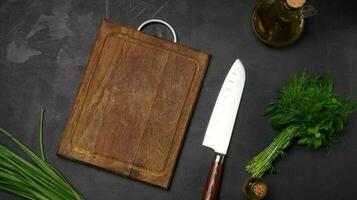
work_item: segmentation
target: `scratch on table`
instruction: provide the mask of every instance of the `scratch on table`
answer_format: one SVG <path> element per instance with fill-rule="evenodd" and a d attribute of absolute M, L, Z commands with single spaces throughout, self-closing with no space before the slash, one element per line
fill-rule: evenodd
<path fill-rule="evenodd" d="M 128 0 L 124 0 L 120 2 L 117 6 L 120 7 Z"/>
<path fill-rule="evenodd" d="M 146 11 L 147 7 L 148 4 L 145 2 L 141 2 L 143 3 L 143 7 L 142 8 L 137 14 L 138 15 L 134 15 L 136 16 L 132 18 L 129 23 L 130 24 L 137 19 Z"/>
<path fill-rule="evenodd" d="M 25 23 L 24 20 L 21 20 L 20 22 L 13 27 L 11 29 L 9 32 L 4 34 L 5 35 L 0 34 L 1 38 L 0 36 L 0 43 L 4 41 L 5 40 L 7 40 L 8 36 L 13 34 L 14 31 L 16 33 L 20 26 L 21 26 Z"/>
<path fill-rule="evenodd" d="M 132 8 L 132 0 L 128 0 L 129 5 L 129 9 Z"/>
<path fill-rule="evenodd" d="M 109 4 L 109 0 L 106 0 L 105 9 L 105 17 L 108 18 L 110 17 Z"/>
<path fill-rule="evenodd" d="M 47 27 L 43 24 L 40 23 L 43 21 L 39 20 L 43 18 L 40 17 L 36 23 L 28 33 L 26 37 L 27 39 L 30 38 L 38 32 L 46 28 Z"/>
<path fill-rule="evenodd" d="M 146 6 L 147 3 L 143 1 L 140 0 L 138 3 L 134 2 L 131 1 L 133 0 L 129 0 L 128 3 L 129 3 L 128 8 L 129 8 L 129 12 L 131 12 L 135 10 L 138 6 L 144 3 Z"/>
<path fill-rule="evenodd" d="M 171 0 L 168 0 L 162 4 L 152 16 L 152 18 L 153 18 L 158 15 L 161 11 L 161 10 L 167 6 L 170 1 Z"/>

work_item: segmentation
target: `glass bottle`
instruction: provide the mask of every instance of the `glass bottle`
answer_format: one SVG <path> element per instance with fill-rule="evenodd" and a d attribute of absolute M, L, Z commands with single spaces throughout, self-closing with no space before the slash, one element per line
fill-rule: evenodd
<path fill-rule="evenodd" d="M 316 14 L 316 9 L 309 5 L 305 5 L 305 0 L 260 0 L 254 9 L 252 19 L 253 27 L 254 31 L 258 38 L 266 44 L 273 47 L 285 47 L 295 42 L 300 36 L 303 31 L 305 24 L 305 18 L 312 16 Z"/>

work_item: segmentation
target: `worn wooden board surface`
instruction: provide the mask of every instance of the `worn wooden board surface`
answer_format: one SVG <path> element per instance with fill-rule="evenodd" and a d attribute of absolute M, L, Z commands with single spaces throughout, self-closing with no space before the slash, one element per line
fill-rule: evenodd
<path fill-rule="evenodd" d="M 208 63 L 210 56 L 206 53 L 190 49 L 166 40 L 159 38 L 104 20 L 98 33 L 84 77 L 82 81 L 58 151 L 60 156 L 90 164 L 118 174 L 159 186 L 164 188 L 168 188 L 185 133 Z"/>

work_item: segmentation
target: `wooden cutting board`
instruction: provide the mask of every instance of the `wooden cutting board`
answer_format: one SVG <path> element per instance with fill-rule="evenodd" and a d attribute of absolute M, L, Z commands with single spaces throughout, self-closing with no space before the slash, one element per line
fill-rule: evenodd
<path fill-rule="evenodd" d="M 83 79 L 81 83 L 59 147 L 58 155 L 98 167 L 114 173 L 168 189 L 176 162 L 203 78 L 210 58 L 208 54 L 129 28 L 104 20 L 97 35 Z"/>

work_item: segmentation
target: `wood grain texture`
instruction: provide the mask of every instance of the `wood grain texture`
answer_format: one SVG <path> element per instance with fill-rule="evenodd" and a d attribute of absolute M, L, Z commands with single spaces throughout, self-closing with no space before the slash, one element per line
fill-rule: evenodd
<path fill-rule="evenodd" d="M 171 180 L 175 165 L 205 72 L 210 58 L 208 54 L 195 50 L 104 20 L 98 32 L 84 76 L 80 86 L 58 150 L 58 155 L 104 169 L 120 175 L 128 177 L 164 188 L 168 188 Z"/>

